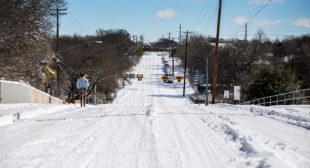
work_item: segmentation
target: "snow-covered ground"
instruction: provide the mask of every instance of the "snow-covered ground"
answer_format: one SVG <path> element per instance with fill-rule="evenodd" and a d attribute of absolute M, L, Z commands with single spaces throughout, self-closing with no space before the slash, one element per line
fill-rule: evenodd
<path fill-rule="evenodd" d="M 162 70 L 162 57 L 156 53 L 146 53 L 133 73 L 143 73 L 144 77 L 142 81 L 132 80 L 123 90 L 119 91 L 117 98 L 113 104 L 94 106 L 89 105 L 85 109 L 72 105 L 33 105 L 29 104 L 9 105 L 0 104 L 0 167 L 18 168 L 23 167 L 55 167 L 76 168 L 80 167 L 131 168 L 172 168 L 241 167 L 310 168 L 310 105 L 264 107 L 221 104 L 207 106 L 192 104 L 187 99 L 182 97 L 182 83 L 165 83 L 161 82 Z M 20 112 L 20 120 L 13 121 L 13 115 Z M 186 93 L 192 93 L 191 87 L 187 86 Z"/>

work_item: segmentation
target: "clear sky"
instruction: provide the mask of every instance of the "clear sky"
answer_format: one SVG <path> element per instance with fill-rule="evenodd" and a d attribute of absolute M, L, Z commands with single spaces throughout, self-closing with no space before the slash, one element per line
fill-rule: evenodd
<path fill-rule="evenodd" d="M 179 25 L 182 24 L 182 32 L 187 30 L 207 35 L 215 36 L 218 6 L 218 0 L 86 0 L 67 0 L 67 15 L 61 16 L 61 34 L 68 34 L 93 35 L 98 28 L 109 29 L 125 29 L 132 35 L 143 35 L 147 42 L 154 41 L 163 36 L 168 37 L 168 32 L 172 33 L 171 37 L 178 39 L 179 33 Z M 267 0 L 223 0 L 221 28 L 220 38 L 234 38 L 232 37 L 244 38 L 244 23 L 248 21 L 248 37 L 250 40 L 259 28 L 263 29 L 268 37 L 272 39 L 278 38 L 282 38 L 288 35 L 293 35 L 310 34 L 310 0 L 271 0 L 270 4 Z M 268 4 L 250 21 L 248 20 L 257 13 L 267 2 Z"/>

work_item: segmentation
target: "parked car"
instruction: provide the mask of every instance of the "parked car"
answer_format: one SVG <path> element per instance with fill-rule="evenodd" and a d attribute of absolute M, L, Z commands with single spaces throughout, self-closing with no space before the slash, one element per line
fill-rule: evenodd
<path fill-rule="evenodd" d="M 172 83 L 174 82 L 170 79 L 168 79 L 166 83 Z"/>

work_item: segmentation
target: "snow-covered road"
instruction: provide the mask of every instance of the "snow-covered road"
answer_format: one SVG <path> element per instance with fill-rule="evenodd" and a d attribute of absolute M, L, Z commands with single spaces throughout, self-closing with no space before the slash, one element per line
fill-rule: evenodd
<path fill-rule="evenodd" d="M 20 111 L 22 120 L 13 123 L 7 122 L 0 127 L 0 167 L 18 168 L 23 167 L 38 167 L 49 168 L 53 167 L 76 168 L 80 167 L 129 168 L 176 168 L 253 167 L 310 168 L 310 106 L 282 106 L 272 107 L 246 106 L 237 106 L 224 104 L 212 105 L 207 107 L 192 104 L 186 99 L 182 97 L 182 83 L 169 84 L 161 82 L 162 70 L 162 57 L 157 53 L 146 53 L 142 58 L 140 64 L 135 68 L 134 73 L 142 73 L 144 77 L 142 81 L 132 80 L 123 90 L 119 91 L 117 98 L 113 104 L 104 105 L 81 108 L 71 105 L 0 105 L 0 122 L 2 116 Z M 186 93 L 192 93 L 191 89 L 187 86 Z"/>

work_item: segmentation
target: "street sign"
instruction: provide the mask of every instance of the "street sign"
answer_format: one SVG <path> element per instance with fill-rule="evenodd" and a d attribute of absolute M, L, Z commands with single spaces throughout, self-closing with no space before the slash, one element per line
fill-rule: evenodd
<path fill-rule="evenodd" d="M 224 90 L 224 98 L 227 99 L 229 98 L 229 90 Z"/>
<path fill-rule="evenodd" d="M 240 102 L 240 86 L 234 86 L 234 100 L 239 100 Z"/>

